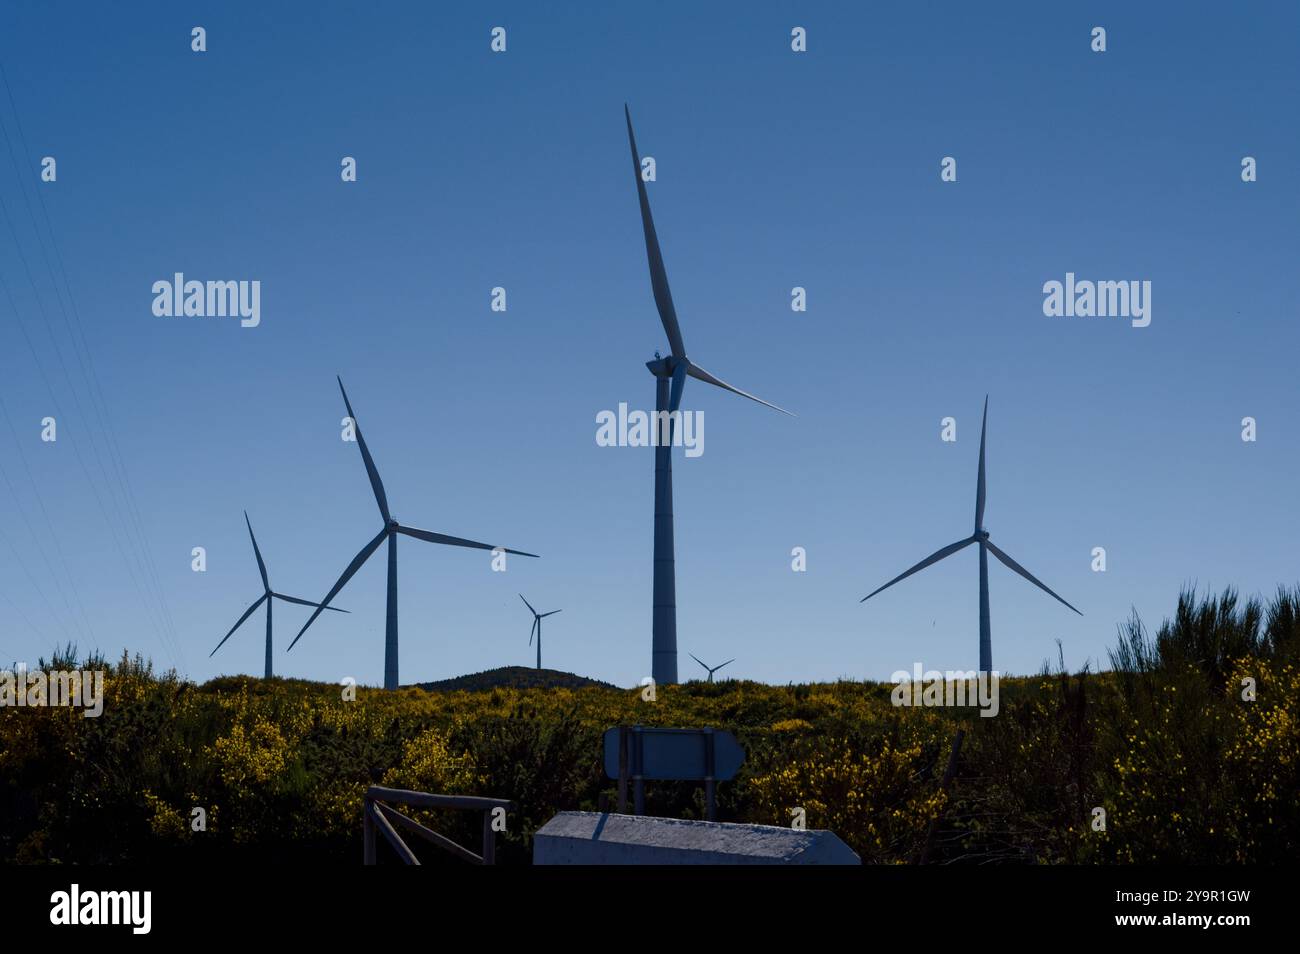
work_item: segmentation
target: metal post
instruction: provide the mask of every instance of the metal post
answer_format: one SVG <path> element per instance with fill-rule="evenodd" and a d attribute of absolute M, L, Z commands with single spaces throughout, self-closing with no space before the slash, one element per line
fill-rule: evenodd
<path fill-rule="evenodd" d="M 495 865 L 495 833 L 492 827 L 492 811 L 483 811 L 482 816 L 482 856 L 484 865 Z"/>
<path fill-rule="evenodd" d="M 619 726 L 619 764 L 618 787 L 618 811 L 621 815 L 626 813 L 627 805 L 628 765 L 628 740 L 629 726 Z"/>
<path fill-rule="evenodd" d="M 956 773 L 958 761 L 965 733 L 965 729 L 958 729 L 955 735 L 948 762 L 939 786 L 940 791 L 946 793 Z M 932 844 L 938 825 L 940 816 L 936 815 L 930 821 L 924 841 L 916 856 L 915 863 L 925 865 L 928 861 Z"/>
<path fill-rule="evenodd" d="M 715 794 L 716 784 L 714 776 L 715 770 L 715 740 L 713 728 L 706 727 L 702 730 L 705 747 L 705 788 L 707 812 L 707 820 L 711 822 L 716 821 L 716 807 Z"/>
<path fill-rule="evenodd" d="M 363 798 L 363 865 L 376 865 L 375 825 L 372 816 L 373 810 L 372 801 L 368 795 Z"/>
<path fill-rule="evenodd" d="M 643 753 L 643 739 L 640 725 L 632 728 L 634 742 L 633 751 L 634 815 L 644 815 L 644 782 L 642 773 L 644 768 Z"/>

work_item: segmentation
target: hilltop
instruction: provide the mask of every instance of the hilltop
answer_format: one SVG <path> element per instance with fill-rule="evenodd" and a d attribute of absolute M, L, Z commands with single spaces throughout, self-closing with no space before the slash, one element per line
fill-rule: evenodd
<path fill-rule="evenodd" d="M 519 666 L 507 666 L 444 680 L 414 684 L 414 687 L 434 692 L 459 691 L 482 691 L 500 688 L 528 689 L 533 688 L 571 688 L 596 687 L 610 689 L 618 688 L 612 684 L 566 672 Z"/>

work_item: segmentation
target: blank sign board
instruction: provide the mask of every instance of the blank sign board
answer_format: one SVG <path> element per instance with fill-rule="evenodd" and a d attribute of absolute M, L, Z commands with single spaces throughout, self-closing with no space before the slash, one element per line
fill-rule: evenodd
<path fill-rule="evenodd" d="M 640 776 L 649 780 L 703 780 L 710 777 L 719 781 L 731 781 L 743 763 L 746 752 L 729 732 L 718 730 L 639 727 L 628 730 L 627 771 L 629 776 Z M 611 778 L 619 777 L 619 726 L 604 733 L 604 767 L 606 775 Z M 713 751 L 713 767 L 711 773 L 708 766 L 710 737 Z"/>

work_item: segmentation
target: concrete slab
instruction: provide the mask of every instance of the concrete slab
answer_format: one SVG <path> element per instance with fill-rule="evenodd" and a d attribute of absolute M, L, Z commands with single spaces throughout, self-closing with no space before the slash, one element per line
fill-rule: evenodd
<path fill-rule="evenodd" d="M 828 865 L 860 865 L 860 858 L 831 831 L 819 830 L 802 831 L 781 827 L 588 812 L 561 812 L 546 823 L 534 836 L 533 865 Z"/>

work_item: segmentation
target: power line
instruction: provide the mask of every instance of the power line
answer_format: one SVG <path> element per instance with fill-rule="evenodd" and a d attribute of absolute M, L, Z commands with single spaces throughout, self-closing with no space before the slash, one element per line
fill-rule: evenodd
<path fill-rule="evenodd" d="M 22 170 L 17 161 L 7 129 L 0 118 L 0 130 L 3 134 L 45 265 L 54 283 L 56 296 L 99 428 L 99 436 L 104 442 L 117 481 L 108 480 L 111 499 L 141 566 L 146 583 L 151 584 L 163 624 L 162 633 L 166 647 L 175 665 L 178 654 L 183 663 L 184 655 L 147 538 L 137 502 L 109 414 L 107 421 L 100 407 L 107 407 L 107 399 L 95 368 L 89 345 L 48 209 L 40 190 L 35 190 L 48 233 L 58 271 L 52 266 L 28 195 Z M 25 134 L 6 71 L 0 63 L 0 79 L 4 84 L 23 154 L 29 155 Z M 56 342 L 55 350 L 80 412 L 80 401 Z M 95 434 L 91 432 L 90 439 L 97 463 L 108 478 L 108 471 L 99 455 Z M 73 315 L 70 321 L 59 287 L 60 277 Z M 118 495 L 122 497 L 123 508 L 118 507 Z M 139 542 L 129 536 L 133 529 Z M 124 508 L 129 520 L 121 516 Z M 55 340 L 51 329 L 51 342 Z"/>
<path fill-rule="evenodd" d="M 141 555 L 141 549 L 130 533 L 131 526 L 124 517 L 115 492 L 116 488 L 105 465 L 92 431 L 87 430 L 93 454 L 103 476 L 114 516 L 126 532 L 120 535 L 109 518 L 109 510 L 105 506 L 97 484 L 91 477 L 78 443 L 74 441 L 74 449 L 87 479 L 90 483 L 104 520 L 123 558 L 133 583 L 148 605 L 149 600 L 148 587 L 141 583 L 141 576 L 147 580 L 149 575 L 147 562 Z M 47 313 L 29 263 L 22 250 L 21 243 L 6 205 L 0 197 L 0 214 L 4 215 L 27 278 L 36 296 L 37 305 L 43 319 L 60 367 L 72 393 L 74 403 L 84 422 L 88 423 L 82 404 L 79 392 L 72 378 Z M 176 659 L 176 646 L 174 640 L 167 631 L 167 615 L 160 612 L 161 626 L 157 620 L 150 620 L 175 664 Z M 62 416 L 61 407 L 23 323 L 20 316 L 19 321 L 28 344 L 56 407 L 56 411 Z M 35 228 L 35 218 L 23 184 L 21 171 L 13 154 L 12 143 L 1 118 L 0 126 L 9 148 L 10 157 L 18 176 L 30 217 Z M 49 269 L 49 260 L 41 240 L 42 253 Z M 12 293 L 5 289 L 17 314 L 17 306 L 12 297 Z M 57 288 L 57 277 L 50 267 L 51 276 Z M 39 228 L 35 229 L 40 242 Z M 58 301 L 62 309 L 62 298 Z M 65 323 L 69 323 L 65 312 Z M 137 565 L 140 571 L 137 575 Z"/>
<path fill-rule="evenodd" d="M 16 508 L 34 542 L 47 571 L 66 607 L 74 628 L 79 624 L 70 601 L 49 559 L 44 546 L 41 542 L 41 535 L 36 532 L 24 509 Z M 24 468 L 36 494 L 42 514 L 52 537 L 57 540 L 53 527 L 34 480 L 19 438 L 2 396 L 0 396 L 0 413 L 7 423 Z M 0 472 L 12 500 L 17 501 L 19 497 L 7 470 L 0 463 Z M 62 551 L 59 547 L 56 552 L 65 574 L 71 579 L 71 575 L 66 563 L 62 558 Z M 26 559 L 10 544 L 30 579 Z M 89 629 L 83 629 L 85 637 L 93 640 Z M 47 606 L 53 616 L 55 610 L 47 599 Z M 69 632 L 64 626 L 65 635 Z M 78 604 L 82 603 L 78 597 Z M 84 606 L 82 610 L 84 617 Z"/>
<path fill-rule="evenodd" d="M 45 603 L 50 615 L 50 619 L 62 629 L 65 638 L 72 639 L 68 629 L 59 619 L 51 602 L 41 588 L 39 583 L 34 577 L 23 556 L 4 531 L 0 527 L 0 537 L 13 552 L 17 562 L 41 599 Z M 43 640 L 47 638 L 12 600 L 8 595 L 4 594 L 6 600 L 20 615 L 36 635 Z"/>
<path fill-rule="evenodd" d="M 99 511 L 123 557 L 125 565 L 133 583 L 143 596 L 146 592 L 137 579 L 135 569 L 124 548 L 119 535 L 109 519 L 109 512 L 100 493 L 98 483 L 91 475 L 80 448 L 79 442 L 74 440 L 72 444 L 76 458 L 87 481 L 90 485 Z M 7 281 L 0 274 L 0 288 L 9 302 L 19 327 L 59 418 L 67 420 L 57 396 L 29 334 L 14 295 Z M 0 198 L 0 216 L 4 217 L 8 225 L 20 258 L 26 266 L 26 260 L 22 253 L 17 234 L 2 198 Z M 39 291 L 28 268 L 27 275 L 38 295 L 38 305 L 45 318 L 44 309 L 39 300 Z M 150 621 L 165 644 L 167 639 L 151 614 Z M 71 380 L 64 365 L 64 373 L 71 387 Z M 55 342 L 56 353 L 62 357 Z"/>

